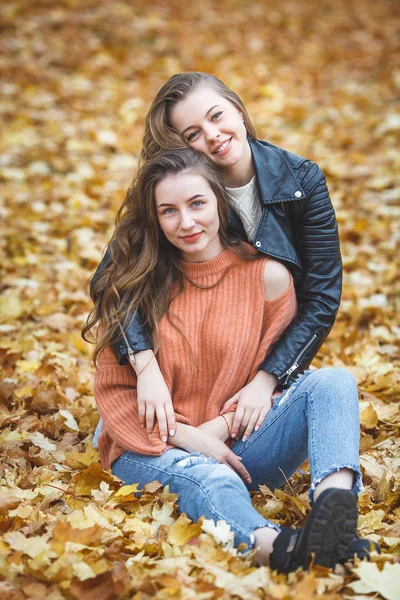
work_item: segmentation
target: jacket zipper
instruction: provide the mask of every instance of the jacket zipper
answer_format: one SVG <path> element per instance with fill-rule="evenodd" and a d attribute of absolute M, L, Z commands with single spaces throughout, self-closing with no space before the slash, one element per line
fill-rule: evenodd
<path fill-rule="evenodd" d="M 318 337 L 318 335 L 317 334 L 313 334 L 312 338 L 308 341 L 306 345 L 302 348 L 300 352 L 295 359 L 294 363 L 293 363 L 289 369 L 285 372 L 280 380 L 281 383 L 285 384 L 287 383 L 290 376 L 295 370 L 299 368 L 300 364 L 300 361 L 302 357 L 308 349 L 315 341 Z M 285 377 L 284 381 L 282 382 L 283 377 Z"/>
<path fill-rule="evenodd" d="M 125 343 L 127 348 L 128 358 L 129 361 L 132 367 L 136 362 L 133 351 L 129 344 L 129 342 L 120 322 L 118 320 L 118 324 L 122 334 Z"/>

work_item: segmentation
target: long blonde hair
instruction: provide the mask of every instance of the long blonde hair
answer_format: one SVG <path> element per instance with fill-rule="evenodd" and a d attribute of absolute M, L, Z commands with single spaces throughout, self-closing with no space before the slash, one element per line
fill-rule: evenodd
<path fill-rule="evenodd" d="M 88 342 L 96 341 L 94 362 L 105 346 L 112 345 L 121 339 L 121 325 L 125 331 L 138 311 L 148 332 L 153 339 L 153 348 L 157 348 L 157 328 L 160 318 L 166 313 L 173 298 L 183 290 L 183 282 L 186 277 L 180 266 L 180 251 L 167 240 L 158 222 L 155 198 L 155 186 L 168 175 L 186 172 L 194 172 L 204 177 L 216 196 L 220 225 L 219 234 L 222 245 L 231 249 L 245 259 L 254 259 L 254 254 L 239 239 L 227 233 L 228 197 L 216 168 L 204 155 L 189 148 L 178 150 L 174 149 L 162 152 L 144 164 L 138 171 L 117 214 L 115 231 L 109 244 L 110 258 L 91 288 L 91 295 L 94 305 L 82 330 L 82 336 Z M 92 333 L 98 324 L 96 337 Z"/>
<path fill-rule="evenodd" d="M 187 147 L 186 143 L 178 132 L 170 124 L 170 114 L 173 107 L 200 86 L 206 86 L 212 88 L 237 107 L 242 114 L 248 135 L 255 138 L 256 132 L 244 105 L 240 97 L 215 76 L 200 72 L 187 72 L 173 75 L 162 87 L 155 97 L 147 114 L 145 122 L 145 129 L 140 157 L 140 162 L 143 163 L 152 158 L 161 150 L 174 148 L 178 149 Z"/>

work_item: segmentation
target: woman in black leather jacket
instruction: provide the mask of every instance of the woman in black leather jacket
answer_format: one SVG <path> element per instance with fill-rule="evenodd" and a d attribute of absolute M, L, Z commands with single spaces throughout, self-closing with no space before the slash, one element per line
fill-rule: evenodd
<path fill-rule="evenodd" d="M 239 232 L 261 252 L 280 260 L 290 269 L 295 281 L 299 309 L 297 315 L 261 365 L 256 378 L 226 403 L 224 411 L 237 401 L 237 416 L 233 428 L 233 437 L 242 435 L 247 439 L 252 432 L 262 410 L 271 406 L 271 397 L 277 386 L 289 387 L 312 360 L 333 326 L 340 301 L 342 272 L 337 223 L 323 173 L 315 163 L 258 139 L 243 103 L 237 95 L 214 76 L 195 72 L 174 75 L 158 92 L 147 115 L 141 160 L 147 160 L 163 148 L 189 146 L 205 154 L 221 171 L 234 207 L 229 214 L 229 227 Z M 136 314 L 132 320 L 121 328 L 120 339 L 113 348 L 121 365 L 129 361 L 141 375 L 138 379 L 138 402 L 142 405 L 143 423 L 150 434 L 157 418 L 161 437 L 174 430 L 175 425 L 170 392 L 153 357 L 152 345 L 140 316 Z M 112 260 L 112 250 L 108 249 L 92 281 L 91 291 L 95 293 L 97 276 L 106 262 Z"/>

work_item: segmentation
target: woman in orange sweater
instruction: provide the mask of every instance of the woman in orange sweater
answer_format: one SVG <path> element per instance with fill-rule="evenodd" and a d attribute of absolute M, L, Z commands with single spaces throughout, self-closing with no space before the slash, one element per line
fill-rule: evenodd
<path fill-rule="evenodd" d="M 255 378 L 264 375 L 257 367 L 296 314 L 296 301 L 292 278 L 284 265 L 257 253 L 251 246 L 229 236 L 226 231 L 228 200 L 215 168 L 200 154 L 189 149 L 166 151 L 146 163 L 139 171 L 120 210 L 115 231 L 110 246 L 111 260 L 97 280 L 93 295 L 95 306 L 84 329 L 84 335 L 98 324 L 95 357 L 96 364 L 95 398 L 104 422 L 98 444 L 102 464 L 127 483 L 138 482 L 141 486 L 156 479 L 179 495 L 179 508 L 195 521 L 201 517 L 228 521 L 235 534 L 235 543 L 256 547 L 258 564 L 268 564 L 284 573 L 300 567 L 308 568 L 313 552 L 317 563 L 332 567 L 343 557 L 355 534 L 357 519 L 356 494 L 362 485 L 358 459 L 359 421 L 357 389 L 353 377 L 344 369 L 325 369 L 304 373 L 287 391 L 276 390 L 271 411 L 260 398 L 245 420 L 255 432 L 236 441 L 230 437 L 237 407 L 234 403 L 226 412 L 225 402 Z M 127 321 L 139 309 L 152 333 L 158 361 L 173 401 L 176 430 L 160 440 L 158 424 L 149 436 L 144 427 L 146 407 L 133 402 L 140 387 L 141 375 L 149 364 L 144 351 L 139 364 L 119 366 L 109 346 L 122 337 Z M 263 484 L 278 488 L 309 457 L 312 482 L 310 497 L 313 506 L 305 527 L 300 530 L 282 528 L 267 521 L 252 507 L 249 491 Z"/>

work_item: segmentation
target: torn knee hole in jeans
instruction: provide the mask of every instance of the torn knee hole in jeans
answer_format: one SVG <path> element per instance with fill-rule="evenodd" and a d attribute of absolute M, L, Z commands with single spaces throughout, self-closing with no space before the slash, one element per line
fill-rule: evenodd
<path fill-rule="evenodd" d="M 309 368 L 302 373 L 299 373 L 294 381 L 288 389 L 283 390 L 281 394 L 275 398 L 274 397 L 273 407 L 276 408 L 283 405 L 298 387 L 302 380 L 312 373 L 312 372 Z"/>
<path fill-rule="evenodd" d="M 195 453 L 185 457 L 180 457 L 176 458 L 173 462 L 175 465 L 183 468 L 192 466 L 200 464 L 220 464 L 218 461 L 210 457 L 208 457 L 200 453 Z"/>

